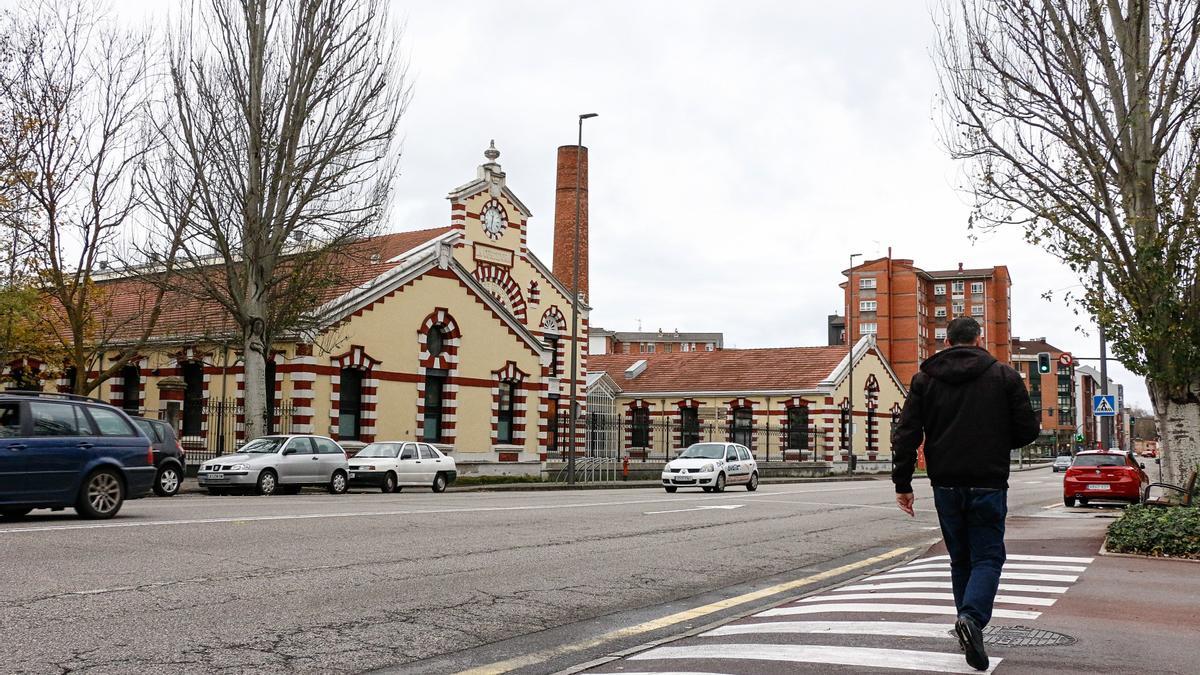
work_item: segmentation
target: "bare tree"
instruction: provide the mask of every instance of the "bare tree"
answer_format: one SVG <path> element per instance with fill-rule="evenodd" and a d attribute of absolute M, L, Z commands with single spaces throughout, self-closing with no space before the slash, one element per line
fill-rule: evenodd
<path fill-rule="evenodd" d="M 1020 226 L 1029 242 L 1055 253 L 1079 275 L 1086 292 L 1068 299 L 1106 325 L 1119 360 L 1146 378 L 1165 443 L 1163 465 L 1168 480 L 1179 480 L 1200 461 L 1200 225 L 1197 220 L 1200 191 L 1200 61 L 1195 53 L 1200 35 L 1200 3 L 1196 0 L 947 0 L 935 16 L 942 41 L 934 56 L 941 76 L 945 122 L 941 135 L 955 158 L 965 159 L 976 204 L 971 226 Z M 1109 282 L 1104 289 L 1090 266 L 1098 262 Z"/>
<path fill-rule="evenodd" d="M 338 257 L 355 241 L 373 232 L 382 216 L 396 165 L 396 130 L 409 95 L 398 49 L 400 32 L 388 18 L 383 0 L 202 0 L 170 40 L 171 116 L 159 127 L 167 148 L 153 175 L 155 208 L 168 226 L 182 230 L 188 261 L 180 283 L 225 308 L 240 330 L 244 363 L 246 436 L 251 439 L 264 433 L 266 355 L 275 338 L 305 329 L 330 282 L 338 276 Z"/>
<path fill-rule="evenodd" d="M 152 144 L 147 105 L 147 36 L 118 28 L 86 0 L 39 0 L 6 15 L 4 30 L 10 42 L 9 57 L 0 69 L 1 128 L 0 155 L 6 165 L 5 207 L 0 213 L 16 242 L 29 246 L 23 253 L 39 298 L 38 315 L 43 333 L 58 342 L 66 368 L 74 372 L 73 391 L 86 394 L 121 370 L 147 340 L 158 317 L 161 293 L 150 290 L 132 300 L 137 304 L 141 331 L 133 334 L 113 310 L 115 302 L 130 303 L 97 286 L 96 277 L 110 263 L 123 257 L 121 247 L 139 205 L 132 177 Z"/>

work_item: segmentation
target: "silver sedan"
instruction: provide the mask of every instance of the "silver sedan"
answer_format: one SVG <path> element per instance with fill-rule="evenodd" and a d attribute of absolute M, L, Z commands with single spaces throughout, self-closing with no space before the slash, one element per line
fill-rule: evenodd
<path fill-rule="evenodd" d="M 296 494 L 303 486 L 323 486 L 334 494 L 345 493 L 348 483 L 348 462 L 344 451 L 337 443 L 327 437 L 307 435 L 275 435 L 258 438 L 247 443 L 235 454 L 218 457 L 203 464 L 198 473 L 199 484 L 213 494 L 222 494 L 237 489 L 251 489 L 262 495 L 281 493 Z"/>

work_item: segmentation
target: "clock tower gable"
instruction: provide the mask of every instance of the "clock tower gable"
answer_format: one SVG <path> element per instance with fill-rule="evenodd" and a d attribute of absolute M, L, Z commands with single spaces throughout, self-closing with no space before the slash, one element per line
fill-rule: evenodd
<path fill-rule="evenodd" d="M 493 142 L 484 154 L 487 161 L 478 167 L 478 174 L 475 180 L 451 191 L 448 197 L 451 203 L 451 227 L 463 231 L 464 238 L 460 246 L 471 249 L 478 245 L 484 260 L 492 264 L 505 264 L 500 258 L 506 256 L 525 258 L 527 251 L 527 228 L 531 212 L 506 186 L 506 175 L 497 162 L 499 153 Z M 495 253 L 495 249 L 509 253 Z M 479 259 L 475 254 L 468 257 Z"/>

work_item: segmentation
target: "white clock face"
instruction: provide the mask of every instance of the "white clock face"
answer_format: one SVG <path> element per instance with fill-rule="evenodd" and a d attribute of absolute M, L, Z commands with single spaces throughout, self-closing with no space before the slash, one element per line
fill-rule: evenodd
<path fill-rule="evenodd" d="M 506 218 L 502 209 L 498 204 L 492 202 L 485 207 L 481 215 L 481 223 L 488 236 L 492 239 L 497 239 L 501 236 L 506 225 Z"/>

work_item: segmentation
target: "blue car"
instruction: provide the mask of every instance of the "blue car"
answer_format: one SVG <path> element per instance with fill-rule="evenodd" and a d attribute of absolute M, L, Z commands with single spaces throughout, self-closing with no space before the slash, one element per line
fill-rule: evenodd
<path fill-rule="evenodd" d="M 65 394 L 8 391 L 0 394 L 0 518 L 22 518 L 35 508 L 63 509 L 72 506 L 81 517 L 101 519 L 115 516 L 125 500 L 144 497 L 152 490 L 156 472 L 151 441 L 122 410 L 93 399 Z"/>

